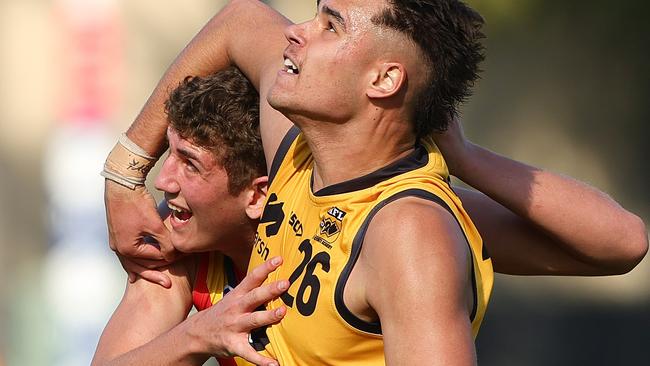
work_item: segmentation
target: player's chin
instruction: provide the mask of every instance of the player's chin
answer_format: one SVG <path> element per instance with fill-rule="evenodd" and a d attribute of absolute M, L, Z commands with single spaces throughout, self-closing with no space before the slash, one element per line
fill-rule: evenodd
<path fill-rule="evenodd" d="M 292 98 L 290 94 L 291 90 L 285 83 L 280 81 L 276 81 L 276 82 L 271 88 L 267 96 L 267 102 L 275 109 L 281 111 L 287 109 L 291 106 L 291 100 Z"/>
<path fill-rule="evenodd" d="M 171 242 L 175 249 L 181 252 L 188 253 L 193 252 L 194 247 L 191 233 L 190 233 L 185 230 L 182 233 L 172 229 L 171 236 Z"/>

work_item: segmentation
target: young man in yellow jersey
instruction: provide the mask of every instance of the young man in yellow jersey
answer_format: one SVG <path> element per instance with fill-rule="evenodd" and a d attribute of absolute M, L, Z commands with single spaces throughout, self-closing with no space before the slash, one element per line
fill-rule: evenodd
<path fill-rule="evenodd" d="M 153 156 L 159 151 L 165 123 L 158 118 L 166 87 L 188 72 L 208 73 L 234 63 L 241 67 L 271 105 L 298 125 L 304 135 L 289 137 L 290 123 L 265 103 L 261 104 L 262 134 L 268 164 L 277 153 L 276 186 L 271 186 L 265 223 L 260 228 L 252 263 L 279 252 L 288 261 L 279 274 L 295 280 L 280 301 L 289 307 L 282 325 L 271 327 L 268 351 L 283 363 L 357 363 L 372 359 L 378 363 L 474 364 L 472 334 L 476 331 L 490 288 L 489 258 L 457 199 L 445 184 L 445 168 L 427 134 L 438 127 L 417 122 L 446 121 L 468 91 L 476 70 L 480 17 L 457 1 L 431 1 L 416 9 L 381 1 L 323 1 L 315 19 L 298 26 L 289 26 L 285 34 L 291 45 L 285 51 L 285 67 L 279 72 L 283 43 L 276 30 L 287 22 L 257 1 L 236 1 L 215 17 L 188 47 L 166 75 L 128 135 Z M 505 161 L 478 148 L 464 146 L 458 151 L 489 160 L 502 173 L 524 168 L 529 174 L 528 185 L 513 186 L 504 201 L 514 210 L 553 233 L 575 251 L 570 256 L 560 247 L 546 252 L 546 263 L 529 256 L 497 256 L 499 243 L 494 243 L 494 260 L 506 272 L 526 272 L 538 262 L 542 271 L 564 273 L 574 264 L 586 272 L 595 268 L 587 253 L 594 247 L 613 268 L 638 261 L 648 247 L 642 223 L 636 218 L 581 184 L 564 186 L 566 195 L 552 197 L 548 206 L 535 205 L 547 193 L 536 189 L 558 183 L 555 175 Z M 591 208 L 611 209 L 623 220 L 606 225 L 629 236 L 630 250 L 620 251 L 613 259 L 603 253 L 619 240 L 606 230 L 590 225 L 603 219 L 598 210 L 570 212 L 578 190 Z M 108 212 L 118 212 L 137 200 L 132 193 L 107 183 Z M 422 26 L 470 44 L 468 50 L 441 42 L 431 44 L 439 55 L 427 54 Z M 588 240 L 556 219 L 553 205 L 559 205 L 593 230 Z M 340 336 L 335 344 L 318 335 L 310 346 L 291 341 L 305 329 L 312 335 L 324 323 Z M 154 224 L 130 224 L 154 233 L 166 247 L 164 230 Z M 112 245 L 136 239 L 126 222 L 126 236 L 112 235 Z M 456 165 L 461 175 L 473 162 L 460 159 Z M 400 21 L 415 16 L 415 29 Z M 478 167 L 477 177 L 489 173 L 490 167 Z M 421 94 L 428 85 L 437 85 L 432 94 Z M 344 354 L 333 349 L 342 346 L 351 352 Z M 256 25 L 254 29 L 245 26 L 243 18 Z M 513 182 L 495 180 L 501 188 Z M 121 218 L 110 218 L 113 230 Z M 487 189 L 488 193 L 499 196 L 498 189 Z M 355 206 L 361 200 L 371 206 Z M 462 60 L 452 58 L 458 50 Z M 390 183 L 373 193 L 376 186 Z M 336 246 L 337 254 L 328 254 Z"/>

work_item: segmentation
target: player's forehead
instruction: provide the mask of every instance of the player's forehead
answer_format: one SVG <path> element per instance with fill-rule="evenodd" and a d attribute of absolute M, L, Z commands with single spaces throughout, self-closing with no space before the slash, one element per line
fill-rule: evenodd
<path fill-rule="evenodd" d="M 370 23 L 372 17 L 388 6 L 387 0 L 317 0 L 318 13 L 333 13 L 340 14 L 344 22 L 353 22 L 358 23 L 365 22 Z"/>
<path fill-rule="evenodd" d="M 340 7 L 352 7 L 350 8 L 362 7 L 370 9 L 376 9 L 378 10 L 388 6 L 388 0 L 317 0 L 317 8 L 325 5 Z"/>
<path fill-rule="evenodd" d="M 174 149 L 176 153 L 187 158 L 191 158 L 202 164 L 206 168 L 212 168 L 220 165 L 219 158 L 222 151 L 220 150 L 224 146 L 211 146 L 209 149 L 193 141 L 191 137 L 183 137 L 180 133 L 170 126 L 167 131 L 167 136 L 170 146 Z"/>
<path fill-rule="evenodd" d="M 182 140 L 183 140 L 178 131 L 171 126 L 168 126 L 166 133 L 167 142 L 168 142 L 170 146 L 174 146 L 180 142 Z"/>

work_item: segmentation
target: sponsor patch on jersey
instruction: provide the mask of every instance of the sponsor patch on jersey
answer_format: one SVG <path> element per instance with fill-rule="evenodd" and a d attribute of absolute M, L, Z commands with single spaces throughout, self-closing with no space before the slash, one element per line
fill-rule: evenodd
<path fill-rule="evenodd" d="M 262 216 L 260 219 L 260 226 L 263 224 L 269 223 L 265 229 L 266 237 L 269 238 L 274 236 L 278 233 L 283 222 L 285 218 L 284 208 L 283 210 L 284 202 L 279 202 L 277 195 L 273 192 L 269 197 L 265 205 Z"/>

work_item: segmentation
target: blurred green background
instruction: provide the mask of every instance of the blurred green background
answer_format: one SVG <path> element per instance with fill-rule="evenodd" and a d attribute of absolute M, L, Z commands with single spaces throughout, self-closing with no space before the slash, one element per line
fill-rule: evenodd
<path fill-rule="evenodd" d="M 101 330 L 120 297 L 125 277 L 107 246 L 102 201 L 101 163 L 119 134 L 126 129 L 174 56 L 224 2 L 203 0 L 164 2 L 149 0 L 0 0 L 0 204 L 0 305 L 0 365 L 87 365 Z M 469 138 L 505 155 L 583 180 L 609 193 L 631 211 L 650 220 L 649 166 L 650 72 L 649 2 L 639 0 L 547 1 L 485 0 L 468 2 L 485 16 L 488 56 L 475 95 L 464 109 L 464 127 Z M 552 278 L 497 276 L 491 304 L 477 344 L 480 365 L 630 365 L 650 363 L 647 331 L 650 327 L 650 264 L 647 258 L 631 274 L 608 278 Z M 315 1 L 275 1 L 268 1 L 295 22 L 313 16 Z"/>

